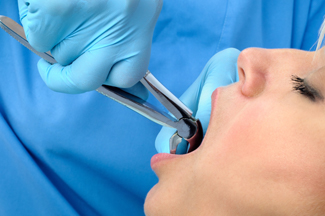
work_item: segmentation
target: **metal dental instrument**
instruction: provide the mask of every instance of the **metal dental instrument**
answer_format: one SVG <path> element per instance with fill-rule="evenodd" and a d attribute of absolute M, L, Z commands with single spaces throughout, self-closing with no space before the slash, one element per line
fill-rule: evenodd
<path fill-rule="evenodd" d="M 179 143 L 181 142 L 183 138 L 189 143 L 187 153 L 194 151 L 201 143 L 203 138 L 203 130 L 200 121 L 192 116 L 192 111 L 188 108 L 166 88 L 148 71 L 144 77 L 140 81 L 164 106 L 172 115 L 166 113 L 160 110 L 149 103 L 133 95 L 115 87 L 103 85 L 96 90 L 100 93 L 122 104 L 135 111 L 154 122 L 155 122 L 163 126 L 171 127 L 177 129 L 176 133 L 170 138 L 170 153 L 175 155 Z M 57 63 L 50 52 L 42 53 L 35 50 L 26 39 L 23 27 L 10 18 L 0 15 L 0 27 L 23 45 L 51 64 Z"/>

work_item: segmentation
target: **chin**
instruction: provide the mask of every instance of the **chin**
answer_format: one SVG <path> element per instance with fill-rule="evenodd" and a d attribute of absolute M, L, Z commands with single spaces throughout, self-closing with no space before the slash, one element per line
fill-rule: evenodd
<path fill-rule="evenodd" d="M 150 216 L 157 215 L 158 209 L 157 207 L 158 201 L 155 195 L 157 192 L 157 185 L 155 185 L 148 193 L 145 200 L 144 207 L 144 211 L 146 216 Z M 162 214 L 162 213 L 163 212 L 159 213 Z"/>
<path fill-rule="evenodd" d="M 150 190 L 146 197 L 144 205 L 144 211 L 146 216 L 157 216 L 176 215 L 180 215 L 176 213 L 175 212 L 175 207 L 174 202 L 176 201 L 172 198 L 175 198 L 166 187 L 161 187 L 160 183 L 158 183 Z"/>

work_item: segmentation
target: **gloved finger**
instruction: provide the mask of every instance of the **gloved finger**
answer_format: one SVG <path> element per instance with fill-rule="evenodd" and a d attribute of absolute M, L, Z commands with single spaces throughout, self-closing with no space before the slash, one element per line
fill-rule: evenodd
<path fill-rule="evenodd" d="M 202 86 L 202 82 L 199 88 L 201 91 L 198 98 L 198 102 L 195 108 L 193 106 L 193 109 L 197 108 L 195 117 L 201 120 L 204 134 L 206 133 L 208 126 L 210 118 L 211 110 L 211 96 L 214 91 L 219 87 L 228 85 L 237 81 L 236 79 L 237 75 L 236 65 L 237 61 L 240 51 L 236 49 L 226 49 L 212 57 L 208 63 L 205 67 L 202 73 L 204 74 L 204 82 Z M 184 98 L 185 102 L 188 98 Z"/>
<path fill-rule="evenodd" d="M 155 147 L 158 153 L 170 153 L 169 142 L 169 140 L 171 137 L 176 131 L 176 129 L 168 127 L 162 127 L 162 128 L 158 134 L 155 141 Z"/>
<path fill-rule="evenodd" d="M 71 80 L 69 76 L 71 69 L 71 65 L 67 66 L 62 66 L 59 64 L 53 64 L 53 65 L 47 62 L 43 59 L 40 59 L 38 63 L 38 69 L 41 77 L 47 86 L 54 91 L 68 93 L 72 94 L 77 93 L 83 93 L 84 91 L 78 88 L 75 83 Z"/>
<path fill-rule="evenodd" d="M 149 93 L 145 86 L 140 82 L 139 82 L 130 88 L 122 88 L 122 90 L 134 95 L 144 100 L 147 100 L 149 95 Z"/>
<path fill-rule="evenodd" d="M 21 22 L 24 28 L 25 34 L 28 41 L 28 31 L 29 33 L 28 26 L 28 22 L 26 18 L 28 11 L 28 5 L 27 7 L 28 3 L 24 0 L 18 0 L 19 15 L 20 19 Z"/>
<path fill-rule="evenodd" d="M 43 60 L 39 60 L 38 68 L 41 76 L 48 87 L 55 91 L 66 93 L 82 93 L 88 91 L 94 90 L 103 84 L 106 80 L 110 70 L 115 60 L 106 55 L 108 54 L 102 49 L 86 52 L 69 65 L 65 66 L 58 64 L 51 65 Z"/>
<path fill-rule="evenodd" d="M 133 53 L 126 55 L 124 55 L 124 59 L 120 60 L 116 63 L 113 66 L 105 82 L 105 84 L 122 88 L 129 88 L 133 86 L 143 78 L 146 73 L 148 68 L 147 68 L 149 64 L 150 48 L 146 47 L 148 48 L 142 48 L 142 49 L 141 53 Z"/>
<path fill-rule="evenodd" d="M 64 66 L 57 64 L 52 65 L 45 61 L 46 60 L 41 59 L 38 63 L 38 69 L 41 76 L 46 85 L 51 89 L 58 92 L 74 94 L 81 93 L 97 89 L 106 79 L 105 73 L 102 73 L 91 75 L 91 72 L 94 72 L 97 68 L 89 70 L 85 63 L 75 62 L 68 66 Z M 84 68 L 81 67 L 84 66 Z"/>
<path fill-rule="evenodd" d="M 25 18 L 27 14 L 28 10 L 28 6 L 27 8 L 28 3 L 24 0 L 18 0 L 18 5 L 20 18 L 21 20 Z"/>
<path fill-rule="evenodd" d="M 74 93 L 81 93 L 89 90 L 89 89 L 80 88 L 75 82 L 75 81 L 71 79 L 69 75 L 71 72 L 73 65 L 69 65 L 64 67 L 59 64 L 55 64 L 53 65 L 49 63 L 42 59 L 38 62 L 38 68 L 41 76 L 44 81 L 48 87 L 55 91 L 69 93 L 73 94 Z M 139 82 L 133 86 L 129 88 L 124 88 L 123 90 L 132 94 L 146 101 L 148 97 L 148 90 Z M 97 89 L 96 84 L 91 90 Z M 86 78 L 84 82 L 88 82 L 90 80 Z M 81 85 L 85 87 L 85 84 Z M 102 80 L 106 79 L 104 77 Z M 97 82 L 101 83 L 101 81 Z M 98 87 L 101 85 L 100 83 Z"/>
<path fill-rule="evenodd" d="M 213 56 L 207 64 L 199 76 L 195 81 L 186 91 L 180 98 L 181 101 L 193 111 L 193 115 L 201 121 L 204 133 L 206 132 L 209 122 L 211 111 L 211 96 L 214 90 L 218 87 L 228 85 L 236 81 L 236 64 L 238 56 L 240 52 L 236 49 L 227 49 L 220 52 Z M 169 141 L 170 137 L 174 134 L 176 130 L 171 128 L 163 127 L 157 137 L 155 144 L 156 148 L 159 153 L 169 153 Z M 182 152 L 185 153 L 186 151 Z"/>
<path fill-rule="evenodd" d="M 65 1 L 55 1 L 25 0 L 18 0 L 19 13 L 21 22 L 24 28 L 26 37 L 27 39 L 34 49 L 40 52 L 46 52 L 50 50 L 54 47 L 61 42 L 83 22 L 79 20 L 87 20 L 86 15 L 82 16 L 79 15 L 81 12 L 77 10 L 70 10 L 77 6 L 77 1 L 72 0 L 64 2 Z M 78 43 L 79 47 L 83 46 L 82 44 Z M 79 5 L 79 9 L 83 7 Z M 78 15 L 79 19 L 75 19 Z"/>

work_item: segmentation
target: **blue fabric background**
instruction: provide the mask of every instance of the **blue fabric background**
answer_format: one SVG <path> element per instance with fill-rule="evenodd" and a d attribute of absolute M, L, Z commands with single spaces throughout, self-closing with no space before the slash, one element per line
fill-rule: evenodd
<path fill-rule="evenodd" d="M 121 105 L 104 97 L 96 92 L 91 92 L 79 95 L 66 95 L 49 90 L 39 76 L 36 65 L 39 58 L 21 45 L 1 30 L 0 37 L 0 215 L 8 216 L 25 215 L 143 215 L 143 203 L 147 192 L 158 180 L 150 168 L 150 159 L 155 152 L 154 140 L 161 127 Z M 199 74 L 209 59 L 217 52 L 229 47 L 234 47 L 241 50 L 247 47 L 284 48 L 289 47 L 308 50 L 312 48 L 317 39 L 317 34 L 325 13 L 325 0 L 212 0 L 166 0 L 154 34 L 151 62 L 149 68 L 158 79 L 177 96 L 181 95 Z M 8 1 L 0 0 L 0 13 L 19 21 L 17 3 L 13 0 Z M 151 96 L 148 101 L 160 106 Z"/>

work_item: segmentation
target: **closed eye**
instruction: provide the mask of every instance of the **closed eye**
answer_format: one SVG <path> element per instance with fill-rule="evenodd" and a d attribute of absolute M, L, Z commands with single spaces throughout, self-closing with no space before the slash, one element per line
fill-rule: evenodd
<path fill-rule="evenodd" d="M 305 79 L 302 78 L 295 75 L 292 75 L 291 79 L 293 83 L 293 89 L 301 94 L 305 96 L 314 102 L 315 102 L 317 98 L 323 99 L 317 91 L 312 87 L 305 82 Z"/>

